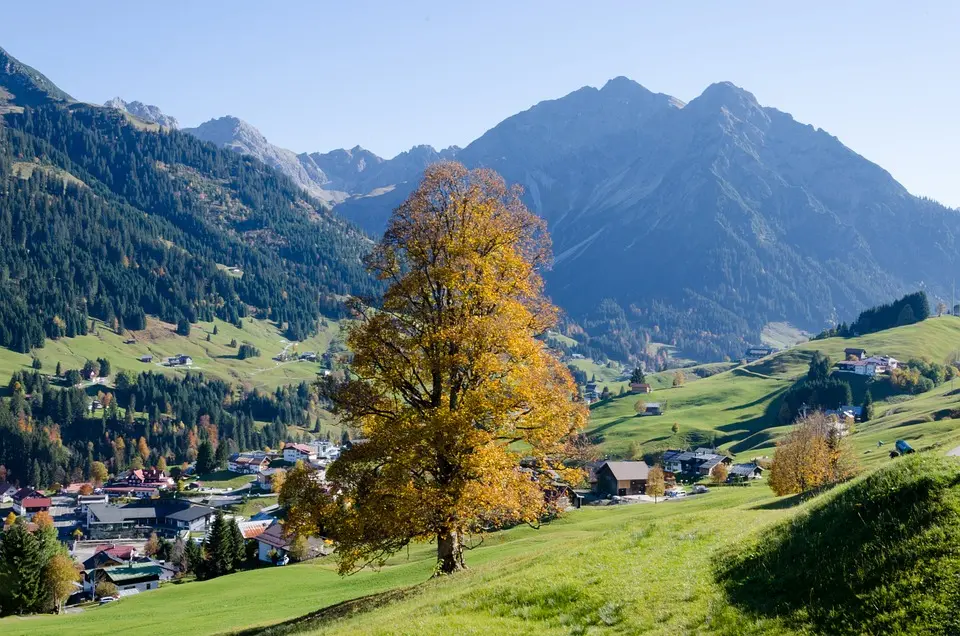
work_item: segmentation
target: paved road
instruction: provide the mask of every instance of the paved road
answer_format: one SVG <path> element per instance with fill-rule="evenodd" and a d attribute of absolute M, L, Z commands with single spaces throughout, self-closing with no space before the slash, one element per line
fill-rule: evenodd
<path fill-rule="evenodd" d="M 960 456 L 960 446 L 958 446 L 947 452 L 947 456 Z"/>

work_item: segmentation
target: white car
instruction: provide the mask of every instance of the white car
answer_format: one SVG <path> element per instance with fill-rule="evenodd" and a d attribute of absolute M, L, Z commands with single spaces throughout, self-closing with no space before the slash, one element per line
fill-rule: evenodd
<path fill-rule="evenodd" d="M 681 489 L 676 490 L 671 490 L 666 493 L 668 497 L 675 498 L 686 497 L 686 491 Z"/>

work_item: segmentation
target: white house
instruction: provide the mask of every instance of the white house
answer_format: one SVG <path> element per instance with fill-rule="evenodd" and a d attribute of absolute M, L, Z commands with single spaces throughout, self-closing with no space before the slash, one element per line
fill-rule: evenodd
<path fill-rule="evenodd" d="M 270 463 L 265 453 L 260 451 L 249 453 L 236 453 L 230 456 L 228 460 L 228 470 L 232 472 L 243 474 L 258 474 L 268 469 Z"/>
<path fill-rule="evenodd" d="M 288 462 L 293 463 L 301 460 L 308 461 L 315 460 L 317 457 L 316 449 L 314 447 L 304 444 L 287 443 L 283 449 L 283 459 Z"/>

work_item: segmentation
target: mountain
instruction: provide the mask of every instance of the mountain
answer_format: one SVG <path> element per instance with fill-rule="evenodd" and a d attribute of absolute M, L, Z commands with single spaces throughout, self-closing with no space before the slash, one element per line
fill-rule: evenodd
<path fill-rule="evenodd" d="M 73 98 L 59 88 L 40 72 L 22 63 L 0 47 L 0 113 L 17 110 L 25 106 L 34 106 L 54 102 L 72 102 Z"/>
<path fill-rule="evenodd" d="M 151 105 L 147 105 L 139 101 L 127 102 L 119 97 L 116 97 L 104 103 L 104 107 L 113 108 L 127 112 L 145 121 L 158 124 L 167 128 L 175 129 L 179 127 L 178 121 L 174 117 L 164 114 L 157 106 Z"/>
<path fill-rule="evenodd" d="M 468 167 L 493 167 L 509 181 L 524 186 L 527 205 L 547 220 L 554 246 L 555 266 L 547 275 L 548 292 L 572 317 L 598 327 L 611 322 L 638 327 L 658 341 L 666 341 L 700 359 L 741 355 L 768 322 L 787 321 L 811 331 L 853 316 L 864 307 L 921 287 L 945 296 L 959 258 L 960 212 L 908 193 L 889 173 L 851 150 L 830 134 L 794 120 L 789 114 L 759 104 L 752 94 L 728 82 L 713 84 L 689 104 L 650 91 L 627 78 L 615 78 L 600 89 L 585 87 L 557 100 L 546 101 L 503 121 L 455 155 Z M 340 204 L 335 209 L 373 235 L 381 233 L 391 210 L 408 194 L 417 178 L 411 177 L 405 186 Z"/>
<path fill-rule="evenodd" d="M 308 197 L 286 176 L 254 159 L 214 147 L 180 131 L 146 127 L 114 109 L 57 100 L 58 89 L 51 84 L 44 90 L 52 97 L 3 116 L 0 137 L 0 319 L 0 345 L 24 352 L 43 346 L 45 339 L 86 333 L 89 316 L 129 329 L 143 329 L 148 313 L 172 323 L 217 317 L 238 324 L 242 316 L 253 315 L 274 321 L 292 341 L 316 331 L 320 313 L 336 317 L 345 315 L 340 298 L 348 294 L 376 294 L 377 288 L 360 263 L 371 243 L 366 237 Z M 23 73 L 7 73 L 0 81 L 6 93 L 38 95 L 36 88 L 24 92 Z"/>

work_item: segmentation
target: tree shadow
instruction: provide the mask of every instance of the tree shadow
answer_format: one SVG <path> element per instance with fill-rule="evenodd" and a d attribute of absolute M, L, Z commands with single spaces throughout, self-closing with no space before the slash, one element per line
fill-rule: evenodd
<path fill-rule="evenodd" d="M 314 631 L 333 622 L 361 613 L 368 612 L 413 596 L 420 592 L 420 586 L 412 586 L 348 600 L 325 607 L 310 613 L 268 626 L 255 627 L 226 633 L 232 636 L 281 636 Z"/>
<path fill-rule="evenodd" d="M 779 498 L 775 501 L 764 504 L 760 504 L 750 507 L 751 510 L 783 510 L 796 507 L 814 498 L 818 495 L 834 488 L 837 484 L 829 484 L 816 489 L 786 497 Z"/>

